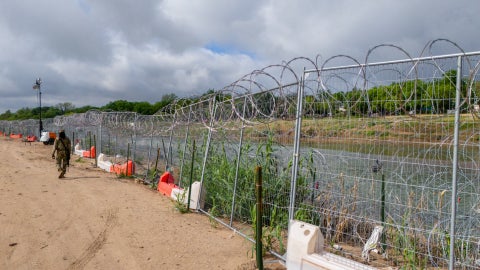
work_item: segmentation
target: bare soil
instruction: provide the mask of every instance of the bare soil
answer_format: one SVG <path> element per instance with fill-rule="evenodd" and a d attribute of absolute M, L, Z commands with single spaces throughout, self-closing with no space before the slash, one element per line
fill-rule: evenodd
<path fill-rule="evenodd" d="M 52 146 L 36 142 L 27 144 L 19 139 L 0 137 L 0 269 L 255 269 L 255 263 L 252 257 L 252 244 L 239 235 L 224 227 L 213 227 L 207 216 L 197 213 L 182 214 L 176 211 L 172 200 L 130 179 L 123 179 L 93 166 L 93 160 L 72 156 L 71 164 L 65 179 L 59 179 L 54 160 L 51 159 Z M 266 269 L 282 269 L 282 266 L 267 266 Z"/>

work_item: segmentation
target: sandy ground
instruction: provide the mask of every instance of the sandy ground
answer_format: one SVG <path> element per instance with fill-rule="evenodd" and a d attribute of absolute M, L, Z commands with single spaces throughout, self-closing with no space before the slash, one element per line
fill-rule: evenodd
<path fill-rule="evenodd" d="M 0 269 L 254 269 L 251 255 L 252 244 L 240 236 L 221 226 L 213 227 L 207 216 L 197 213 L 181 214 L 175 210 L 173 202 L 168 198 L 128 179 L 122 179 L 94 167 L 91 160 L 76 161 L 77 157 L 73 155 L 71 165 L 65 179 L 59 179 L 54 160 L 51 159 L 52 146 L 46 146 L 40 143 L 25 143 L 18 139 L 0 137 Z"/>

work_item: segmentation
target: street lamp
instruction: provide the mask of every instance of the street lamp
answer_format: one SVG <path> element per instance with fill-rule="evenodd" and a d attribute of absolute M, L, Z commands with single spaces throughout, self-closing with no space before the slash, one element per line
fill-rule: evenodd
<path fill-rule="evenodd" d="M 40 110 L 39 117 L 39 139 L 42 135 L 43 127 L 41 115 L 41 109 L 42 111 L 41 104 L 41 85 L 42 81 L 41 78 L 37 78 L 35 84 L 33 85 L 33 89 L 38 89 L 39 91 L 39 106 Z"/>

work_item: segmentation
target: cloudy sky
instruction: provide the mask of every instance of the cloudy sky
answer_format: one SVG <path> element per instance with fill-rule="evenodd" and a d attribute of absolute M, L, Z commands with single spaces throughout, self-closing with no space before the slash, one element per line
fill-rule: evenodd
<path fill-rule="evenodd" d="M 453 41 L 466 51 L 480 51 L 480 1 L 471 0 L 284 0 L 88 0 L 2 0 L 0 4 L 0 113 L 10 110 L 14 112 L 23 107 L 38 108 L 38 92 L 31 88 L 39 76 L 42 80 L 42 106 L 51 106 L 69 101 L 77 107 L 88 105 L 102 106 L 114 100 L 145 101 L 154 103 L 167 94 L 173 93 L 179 97 L 189 97 L 204 93 L 209 89 L 221 89 L 256 69 L 290 60 L 295 57 L 326 58 L 340 54 L 349 55 L 362 61 L 370 48 L 385 43 L 396 45 L 408 51 L 412 57 L 419 57 L 428 42 L 438 39 Z M 442 46 L 441 54 L 458 53 L 453 46 Z"/>

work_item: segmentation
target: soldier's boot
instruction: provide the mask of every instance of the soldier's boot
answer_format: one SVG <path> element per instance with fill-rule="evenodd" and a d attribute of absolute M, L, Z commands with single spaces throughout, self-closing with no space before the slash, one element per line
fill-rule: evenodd
<path fill-rule="evenodd" d="M 62 171 L 59 176 L 58 178 L 65 178 L 65 175 L 64 177 L 65 173 L 65 172 Z"/>

